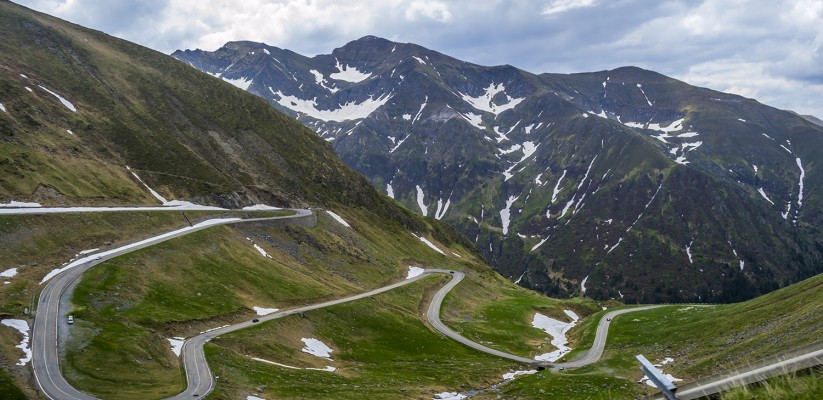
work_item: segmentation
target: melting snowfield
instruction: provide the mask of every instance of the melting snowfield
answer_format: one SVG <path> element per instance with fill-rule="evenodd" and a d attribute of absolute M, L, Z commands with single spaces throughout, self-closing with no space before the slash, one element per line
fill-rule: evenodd
<path fill-rule="evenodd" d="M 38 208 L 42 207 L 42 205 L 38 203 L 32 202 L 25 202 L 11 201 L 8 203 L 4 203 L 0 204 L 0 208 Z"/>
<path fill-rule="evenodd" d="M 67 108 L 71 111 L 73 112 L 77 112 L 77 110 L 75 106 L 70 102 L 58 94 L 51 90 L 41 85 L 38 85 L 38 87 L 47 92 L 55 97 Z"/>
<path fill-rule="evenodd" d="M 280 309 L 276 308 L 267 308 L 254 306 L 253 308 L 257 314 L 257 315 L 262 316 L 270 314 L 278 311 Z"/>
<path fill-rule="evenodd" d="M 432 398 L 435 400 L 459 400 L 466 399 L 468 396 L 461 394 L 457 392 L 443 392 L 438 394 L 437 394 Z"/>
<path fill-rule="evenodd" d="M 551 344 L 558 349 L 552 352 L 543 354 L 535 357 L 536 360 L 554 362 L 560 358 L 572 349 L 567 346 L 568 341 L 565 335 L 580 319 L 573 311 L 567 310 L 563 312 L 572 319 L 572 322 L 564 322 L 551 318 L 539 313 L 535 314 L 532 324 L 535 327 L 544 331 L 553 338 Z"/>
<path fill-rule="evenodd" d="M 282 208 L 267 205 L 263 204 L 255 204 L 257 205 L 243 207 L 242 210 L 255 211 L 262 211 L 269 210 L 271 211 L 282 210 Z"/>
<path fill-rule="evenodd" d="M 0 277 L 10 278 L 16 276 L 18 272 L 17 269 L 18 268 L 10 268 L 0 273 Z"/>
<path fill-rule="evenodd" d="M 346 227 L 351 227 L 344 219 L 337 214 L 331 211 L 327 210 L 326 209 L 326 213 L 336 220 L 338 222 Z"/>
<path fill-rule="evenodd" d="M 424 216 L 427 216 L 427 206 L 425 205 L 425 201 L 424 194 L 422 188 L 418 185 L 416 185 L 416 200 L 421 212 Z"/>
<path fill-rule="evenodd" d="M 500 215 L 502 223 L 502 231 L 504 236 L 508 234 L 509 227 L 510 223 L 511 211 L 510 209 L 513 204 L 518 198 L 518 196 L 510 196 L 506 202 L 506 207 L 500 211 Z"/>
<path fill-rule="evenodd" d="M 414 236 L 431 248 L 441 254 L 446 255 L 444 252 L 423 236 L 419 236 L 412 234 Z"/>
<path fill-rule="evenodd" d="M 253 241 L 248 237 L 246 239 L 252 242 L 254 248 L 263 256 L 267 258 L 272 258 L 263 248 Z"/>
<path fill-rule="evenodd" d="M 535 374 L 539 371 L 535 370 L 520 370 L 522 371 L 517 371 L 509 373 L 504 374 L 503 377 L 504 380 L 511 380 L 515 379 L 515 377 L 522 375 L 530 375 Z"/>
<path fill-rule="evenodd" d="M 260 358 L 254 357 L 249 357 L 254 360 L 265 363 L 282 367 L 290 369 L 301 370 L 312 370 L 328 372 L 334 372 L 338 369 L 332 366 L 327 366 L 324 368 L 304 368 L 292 366 Z"/>
<path fill-rule="evenodd" d="M 330 356 L 333 351 L 331 348 L 319 340 L 315 338 L 302 338 L 301 340 L 306 345 L 301 351 L 315 356 L 327 359 L 331 359 Z"/>
<path fill-rule="evenodd" d="M 305 114 L 310 117 L 325 121 L 333 121 L 340 122 L 348 120 L 355 120 L 365 118 L 380 107 L 386 104 L 392 97 L 391 93 L 381 95 L 376 99 L 372 96 L 360 102 L 351 101 L 344 104 L 338 104 L 338 108 L 332 109 L 318 109 L 316 99 L 308 100 L 301 99 L 295 96 L 285 94 L 280 90 L 271 92 L 276 96 L 275 101 L 282 106 L 297 112 Z"/>
<path fill-rule="evenodd" d="M 424 273 L 424 269 L 419 267 L 409 266 L 409 270 L 406 279 L 411 279 Z"/>
<path fill-rule="evenodd" d="M 360 82 L 370 77 L 372 73 L 365 73 L 360 71 L 356 68 L 352 66 L 344 65 L 340 64 L 339 60 L 335 59 L 338 72 L 330 74 L 330 76 L 332 79 L 345 81 L 355 83 Z"/>
<path fill-rule="evenodd" d="M 503 83 L 498 84 L 490 83 L 489 86 L 484 89 L 484 93 L 476 97 L 460 93 L 462 99 L 471 105 L 477 110 L 484 111 L 497 115 L 507 110 L 512 109 L 522 102 L 526 98 L 513 98 L 504 92 L 506 89 Z M 496 104 L 492 101 L 499 93 L 503 93 L 506 97 L 506 102 L 503 104 Z"/>
<path fill-rule="evenodd" d="M 29 347 L 29 326 L 27 322 L 23 320 L 13 319 L 5 319 L 0 322 L 1 324 L 15 329 L 23 335 L 23 339 L 19 345 L 15 346 L 23 351 L 24 357 L 18 360 L 17 366 L 22 366 L 31 361 L 32 355 L 31 349 Z"/>
<path fill-rule="evenodd" d="M 170 338 L 166 339 L 170 342 L 171 347 L 171 351 L 177 356 L 180 357 L 182 349 L 182 347 L 185 341 L 185 339 L 180 337 L 173 337 L 175 338 Z"/>

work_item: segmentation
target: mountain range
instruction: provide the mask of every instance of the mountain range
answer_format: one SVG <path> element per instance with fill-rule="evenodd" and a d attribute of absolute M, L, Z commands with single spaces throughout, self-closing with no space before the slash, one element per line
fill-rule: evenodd
<path fill-rule="evenodd" d="M 173 57 L 266 100 L 270 105 L 296 118 L 330 144 L 344 162 L 365 176 L 373 186 L 413 211 L 452 224 L 473 242 L 480 253 L 502 274 L 521 285 L 555 296 L 581 294 L 599 299 L 616 298 L 628 302 L 692 301 L 737 301 L 765 293 L 823 271 L 823 165 L 823 128 L 809 119 L 743 97 L 694 86 L 636 66 L 578 74 L 534 74 L 508 65 L 488 67 L 473 64 L 415 45 L 366 36 L 324 55 L 307 57 L 285 49 L 248 41 L 230 42 L 215 51 L 190 50 L 174 52 Z"/>
<path fill-rule="evenodd" d="M 823 325 L 819 292 L 823 274 L 743 303 L 723 305 L 673 305 L 627 310 L 622 302 L 592 298 L 729 300 L 778 287 L 819 269 L 819 129 L 799 117 L 749 100 L 697 88 L 636 68 L 577 75 L 534 75 L 513 68 L 473 66 L 418 47 L 367 37 L 325 56 L 308 58 L 258 43 L 228 44 L 210 76 L 157 51 L 0 0 L 0 305 L 0 399 L 58 398 L 53 379 L 96 398 L 141 399 L 178 397 L 184 391 L 200 398 L 315 398 L 319 399 L 406 398 L 634 398 L 649 393 L 633 356 L 642 353 L 672 375 L 689 382 L 817 342 Z M 211 387 L 188 386 L 189 347 L 207 331 L 212 337 L 204 347 Z M 537 371 L 531 361 L 553 357 L 579 364 L 594 352 L 604 320 L 611 321 L 606 352 L 587 367 Z M 240 210 L 180 206 L 190 202 L 234 208 L 256 204 L 308 208 L 299 222 L 224 219 L 283 216 L 293 212 L 262 207 Z M 783 397 L 821 397 L 815 370 L 777 383 L 794 389 Z M 264 76 L 295 81 L 290 89 L 265 85 L 272 97 L 253 96 Z M 745 396 L 775 396 L 771 381 L 762 388 L 745 388 Z M 56 374 L 34 366 L 54 349 Z M 585 296 L 554 300 L 513 283 L 549 292 Z M 391 290 L 343 303 L 331 302 L 380 288 Z M 340 161 L 334 150 L 365 171 L 362 175 Z M 194 66 L 214 55 L 191 51 Z M 477 256 L 480 252 L 510 279 L 500 276 Z M 236 324 L 247 328 L 230 333 L 213 331 Z M 419 275 L 427 267 L 455 274 Z M 81 264 L 89 268 L 74 280 L 70 274 Z M 39 328 L 48 318 L 56 330 Z M 57 310 L 44 304 L 59 299 Z"/>

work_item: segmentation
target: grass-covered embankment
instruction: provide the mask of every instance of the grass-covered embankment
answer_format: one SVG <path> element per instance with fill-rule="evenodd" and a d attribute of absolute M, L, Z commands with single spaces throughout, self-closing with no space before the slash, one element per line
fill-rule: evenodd
<path fill-rule="evenodd" d="M 501 375 L 517 364 L 475 351 L 444 337 L 426 326 L 422 311 L 427 304 L 426 299 L 449 278 L 436 276 L 374 297 L 264 323 L 257 327 L 221 337 L 207 347 L 210 363 L 222 378 L 214 396 L 232 398 L 256 393 L 255 388 L 262 387 L 266 398 L 386 399 L 429 396 L 433 393 L 489 386 L 502 380 Z M 317 338 L 333 348 L 332 362 L 299 352 L 303 345 L 300 338 Z M 297 367 L 322 367 L 329 365 L 339 368 L 333 373 L 309 370 L 295 370 L 251 360 L 248 355 Z"/>
<path fill-rule="evenodd" d="M 404 277 L 409 265 L 441 267 L 445 264 L 458 265 L 459 256 L 448 257 L 435 252 L 398 225 L 381 223 L 381 219 L 368 212 L 343 209 L 337 210 L 352 227 L 345 227 L 320 210 L 316 210 L 318 225 L 314 228 L 295 227 L 276 228 L 254 223 L 216 227 L 178 238 L 113 259 L 87 272 L 76 288 L 74 295 L 76 321 L 68 348 L 65 367 L 67 378 L 78 387 L 105 398 L 141 398 L 166 396 L 182 390 L 183 384 L 178 361 L 171 353 L 165 338 L 176 336 L 190 337 L 205 329 L 252 318 L 252 306 L 286 308 L 315 303 L 373 289 Z M 106 369 L 98 369 L 97 360 L 103 358 L 110 360 Z M 453 250 L 470 258 L 470 253 L 454 243 Z M 264 257 L 253 245 L 259 245 L 270 257 Z"/>
<path fill-rule="evenodd" d="M 584 382 L 606 378 L 618 380 L 623 384 L 607 385 L 616 389 L 628 388 L 628 393 L 653 393 L 654 389 L 634 383 L 643 376 L 634 355 L 643 354 L 654 362 L 661 361 L 668 356 L 675 360 L 662 367 L 665 372 L 687 381 L 691 378 L 716 374 L 785 351 L 819 340 L 823 327 L 823 313 L 820 306 L 820 289 L 823 284 L 823 274 L 763 296 L 742 303 L 709 306 L 675 305 L 619 316 L 612 323 L 605 353 L 601 361 L 589 366 L 563 372 L 569 379 Z M 543 374 L 524 377 L 502 387 L 503 393 L 512 395 L 539 394 L 540 390 L 550 386 L 561 377 Z M 577 337 L 577 349 L 565 358 L 571 359 L 592 344 L 594 331 L 602 311 L 582 323 L 571 331 L 570 336 Z M 610 389 L 598 395 L 604 398 Z"/>

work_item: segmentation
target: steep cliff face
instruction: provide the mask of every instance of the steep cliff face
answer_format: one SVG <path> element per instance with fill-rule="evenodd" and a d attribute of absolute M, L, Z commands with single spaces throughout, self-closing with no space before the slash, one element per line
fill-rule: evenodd
<path fill-rule="evenodd" d="M 821 198 L 823 146 L 823 129 L 790 112 L 778 110 L 749 99 L 696 87 L 650 71 L 630 67 L 592 73 L 536 75 L 510 66 L 487 67 L 470 64 L 412 44 L 395 43 L 375 37 L 365 37 L 326 54 L 308 58 L 283 49 L 253 42 L 232 42 L 215 52 L 179 51 L 172 56 L 267 100 L 272 106 L 290 114 L 330 142 L 343 161 L 365 175 L 375 187 L 412 210 L 456 225 L 500 272 L 523 285 L 555 295 L 583 292 L 597 298 L 622 298 L 626 301 L 729 301 L 752 297 L 819 272 L 823 263 Z"/>

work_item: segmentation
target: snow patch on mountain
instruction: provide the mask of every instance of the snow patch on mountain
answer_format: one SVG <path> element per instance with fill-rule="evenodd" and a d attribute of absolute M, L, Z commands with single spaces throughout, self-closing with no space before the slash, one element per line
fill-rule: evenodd
<path fill-rule="evenodd" d="M 329 215 L 339 223 L 344 226 L 349 228 L 351 227 L 342 217 L 335 213 L 329 210 L 326 210 L 326 213 Z"/>
<path fill-rule="evenodd" d="M 166 199 L 153 189 L 146 184 L 135 172 L 131 171 L 130 171 L 133 176 L 150 191 L 151 194 L 164 205 L 170 202 Z M 131 169 L 127 166 L 126 165 L 127 171 Z"/>
<path fill-rule="evenodd" d="M 786 212 L 782 212 L 781 215 L 783 218 L 784 219 L 788 219 L 788 216 L 791 211 L 792 201 L 791 203 L 791 200 L 787 202 L 787 207 Z"/>
<path fill-rule="evenodd" d="M 645 92 L 643 91 L 642 86 L 642 85 L 638 83 L 636 86 L 644 96 L 647 102 L 647 103 L 650 107 L 654 105 L 652 103 L 649 99 Z"/>
<path fill-rule="evenodd" d="M 564 310 L 564 313 L 573 320 L 570 322 L 564 322 L 551 318 L 536 312 L 532 322 L 532 326 L 542 330 L 552 337 L 551 344 L 558 349 L 552 352 L 540 355 L 535 357 L 536 360 L 554 362 L 560 358 L 571 350 L 568 346 L 568 341 L 565 335 L 570 329 L 576 325 L 580 318 L 577 314 L 570 310 Z"/>
<path fill-rule="evenodd" d="M 352 66 L 345 65 L 341 65 L 339 61 L 335 58 L 336 63 L 336 67 L 338 70 L 338 72 L 330 74 L 330 76 L 332 79 L 350 82 L 357 83 L 369 78 L 371 75 L 371 73 L 365 73 L 360 71 L 356 68 Z"/>
<path fill-rule="evenodd" d="M 311 70 L 309 71 L 315 78 L 316 83 L 325 89 L 333 93 L 337 92 L 340 89 L 329 86 L 328 87 L 325 78 L 319 71 L 315 70 Z"/>
<path fill-rule="evenodd" d="M 421 235 L 422 236 L 418 236 L 414 234 L 411 234 L 414 236 L 425 244 L 429 247 L 441 254 L 446 255 L 443 251 L 436 246 L 430 241 Z"/>
<path fill-rule="evenodd" d="M 416 200 L 419 207 L 422 215 L 427 216 L 428 212 L 424 197 L 425 197 L 424 193 L 422 189 L 419 185 L 416 185 Z"/>
<path fill-rule="evenodd" d="M 500 154 L 503 155 L 512 153 L 516 151 L 519 151 L 522 147 L 523 146 L 519 144 L 515 144 L 510 147 L 510 148 L 505 150 L 501 149 L 499 149 Z"/>
<path fill-rule="evenodd" d="M 548 237 L 546 238 L 541 240 L 541 241 L 531 248 L 530 252 L 533 252 L 542 246 L 549 238 Z"/>
<path fill-rule="evenodd" d="M 797 200 L 798 209 L 802 207 L 803 195 L 804 185 L 805 171 L 802 164 L 802 160 L 797 156 L 796 161 L 797 165 L 800 170 L 799 185 L 798 199 Z"/>
<path fill-rule="evenodd" d="M 407 140 L 411 135 L 409 134 L 401 140 L 391 149 L 389 151 L 390 154 L 397 150 L 403 143 L 403 142 Z M 394 140 L 391 141 L 394 142 Z"/>
<path fill-rule="evenodd" d="M 0 208 L 40 208 L 43 206 L 39 203 L 33 202 L 27 202 L 11 201 L 8 203 L 0 203 Z"/>
<path fill-rule="evenodd" d="M 558 180 L 555 187 L 554 187 L 552 196 L 551 201 L 552 205 L 557 199 L 557 197 L 559 193 L 562 189 L 560 188 L 560 184 L 567 172 L 567 170 L 563 170 L 561 177 Z"/>
<path fill-rule="evenodd" d="M 691 246 L 693 242 L 693 239 L 685 248 L 689 262 L 691 263 L 689 264 L 693 264 L 693 259 L 691 251 Z"/>
<path fill-rule="evenodd" d="M 509 168 L 503 172 L 505 181 L 507 181 L 514 176 L 511 172 L 513 169 L 525 161 L 534 154 L 539 146 L 540 145 L 533 142 L 528 141 L 520 145 L 516 145 L 512 147 L 513 151 L 522 150 L 523 154 L 523 157 Z"/>
<path fill-rule="evenodd" d="M 484 90 L 484 94 L 476 97 L 466 94 L 460 93 L 461 98 L 477 110 L 484 111 L 497 115 L 507 110 L 512 109 L 522 102 L 526 98 L 513 98 L 506 93 L 506 102 L 503 104 L 494 104 L 493 100 L 496 95 L 500 93 L 505 93 L 505 85 L 502 83 L 499 84 L 491 83 Z"/>
<path fill-rule="evenodd" d="M 268 258 L 272 258 L 265 250 L 251 239 L 252 238 L 247 237 L 246 239 L 250 241 L 253 245 L 254 248 L 264 257 Z"/>
<path fill-rule="evenodd" d="M 269 308 L 256 306 L 252 306 L 253 310 L 255 311 L 258 316 L 263 316 L 279 311 L 279 309 L 277 308 Z"/>
<path fill-rule="evenodd" d="M 510 209 L 512 205 L 518 198 L 518 196 L 511 196 L 507 199 L 505 208 L 500 211 L 500 214 L 502 223 L 503 235 L 507 235 L 510 223 L 511 210 Z"/>
<path fill-rule="evenodd" d="M 301 340 L 304 344 L 304 347 L 301 351 L 321 358 L 330 359 L 330 356 L 333 351 L 334 350 L 321 341 L 315 338 L 301 338 Z"/>
<path fill-rule="evenodd" d="M 682 125 L 684 121 L 684 118 L 681 118 L 670 123 L 663 127 L 662 124 L 654 123 L 649 123 L 647 129 L 669 133 L 680 131 L 684 128 Z"/>
<path fill-rule="evenodd" d="M 180 357 L 183 345 L 185 341 L 185 339 L 180 337 L 176 337 L 172 338 L 167 338 L 170 344 L 172 353 L 176 356 Z"/>
<path fill-rule="evenodd" d="M 442 199 L 438 199 L 436 212 L 435 213 L 435 219 L 437 220 L 441 220 L 450 206 L 450 198 L 446 201 L 445 205 L 443 204 Z"/>
<path fill-rule="evenodd" d="M 341 122 L 341 121 L 362 119 L 367 117 L 373 112 L 388 102 L 392 96 L 392 93 L 383 94 L 375 100 L 374 95 L 359 103 L 351 101 L 341 105 L 338 104 L 339 108 L 327 110 L 318 109 L 316 98 L 312 100 L 307 100 L 301 99 L 295 96 L 285 95 L 281 90 L 275 91 L 269 88 L 275 96 L 275 101 L 282 106 L 291 110 L 319 120 Z"/>
<path fill-rule="evenodd" d="M 559 219 L 563 217 L 574 204 L 576 197 L 576 192 L 575 194 L 570 201 L 568 201 L 561 212 L 557 217 Z"/>
<path fill-rule="evenodd" d="M 584 184 L 590 172 L 594 162 L 597 158 L 597 155 L 595 155 L 587 169 L 587 170 L 581 182 L 578 187 L 578 190 L 580 190 Z"/>
<path fill-rule="evenodd" d="M 481 115 L 475 114 L 471 112 L 466 113 L 465 115 L 461 113 L 458 112 L 458 114 L 473 126 L 479 129 L 485 129 L 482 125 L 482 119 Z"/>
<path fill-rule="evenodd" d="M 30 334 L 29 336 L 30 328 L 27 321 L 16 319 L 3 319 L 0 323 L 18 331 L 23 337 L 19 345 L 15 346 L 23 351 L 24 357 L 19 359 L 16 365 L 23 366 L 32 360 L 32 351 L 29 345 Z"/>
<path fill-rule="evenodd" d="M 413 124 L 418 121 L 421 116 L 423 111 L 427 104 L 428 100 L 428 96 L 426 95 L 424 100 L 420 107 L 419 111 L 417 113 L 412 121 L 412 125 Z"/>
<path fill-rule="evenodd" d="M 47 92 L 56 98 L 68 109 L 73 112 L 77 112 L 77 110 L 75 106 L 65 98 L 51 90 L 41 85 L 38 85 L 38 87 Z M 30 88 L 29 91 L 31 91 Z"/>
<path fill-rule="evenodd" d="M 773 205 L 775 205 L 775 203 L 768 197 L 763 188 L 759 188 L 758 191 L 759 194 L 768 202 Z"/>
<path fill-rule="evenodd" d="M 411 279 L 417 276 L 422 275 L 425 271 L 424 269 L 419 267 L 413 266 L 409 266 L 409 271 L 408 271 L 406 279 Z"/>
<path fill-rule="evenodd" d="M 242 77 L 234 79 L 232 79 L 220 76 L 221 79 L 237 87 L 242 90 L 246 91 L 253 81 L 254 80 Z"/>

